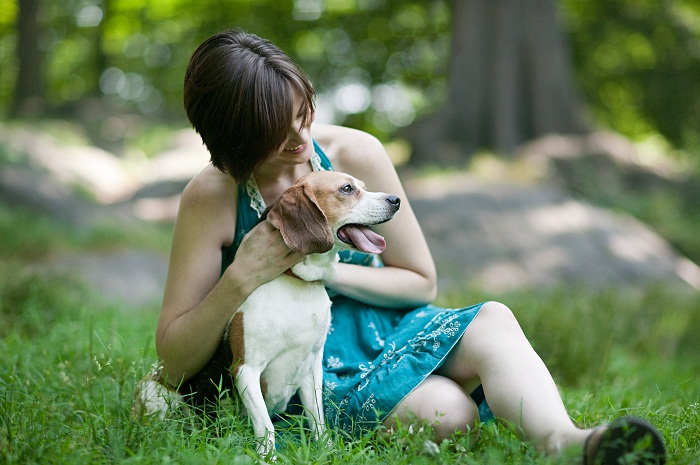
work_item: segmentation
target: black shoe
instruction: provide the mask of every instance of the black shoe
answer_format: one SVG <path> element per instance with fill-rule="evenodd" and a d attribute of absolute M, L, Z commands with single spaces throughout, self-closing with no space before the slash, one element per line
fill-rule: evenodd
<path fill-rule="evenodd" d="M 652 425 L 644 420 L 632 417 L 622 417 L 609 424 L 596 428 L 587 439 L 585 444 L 583 461 L 584 465 L 664 465 L 666 460 L 666 453 L 662 437 Z"/>

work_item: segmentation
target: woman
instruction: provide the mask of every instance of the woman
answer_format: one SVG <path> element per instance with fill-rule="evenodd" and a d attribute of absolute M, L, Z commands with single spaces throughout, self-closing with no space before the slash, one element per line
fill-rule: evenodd
<path fill-rule="evenodd" d="M 480 414 L 492 414 L 548 454 L 572 445 L 584 446 L 587 464 L 601 454 L 622 453 L 630 444 L 615 448 L 609 439 L 632 427 L 637 435 L 651 435 L 653 463 L 663 463 L 663 446 L 656 432 L 644 421 L 629 419 L 593 430 L 578 429 L 570 420 L 551 375 L 526 338 L 509 308 L 497 302 L 489 302 L 458 310 L 439 309 L 428 304 L 436 297 L 436 273 L 431 254 L 395 171 L 381 144 L 367 133 L 335 126 L 314 124 L 313 90 L 307 78 L 285 54 L 267 41 L 241 31 L 229 30 L 208 38 L 194 53 L 186 73 L 184 98 L 187 115 L 211 153 L 211 165 L 195 176 L 184 190 L 174 232 L 169 272 L 157 332 L 157 348 L 170 386 L 183 386 L 206 366 L 218 347 L 231 314 L 255 288 L 284 272 L 304 257 L 289 250 L 278 232 L 266 221 L 256 225 L 259 214 L 302 176 L 314 170 L 331 169 L 346 172 L 364 181 L 369 190 L 388 192 L 404 199 L 396 218 L 375 228 L 386 239 L 387 247 L 381 258 L 352 252 L 343 256 L 335 280 L 325 283 L 333 298 L 332 324 L 324 354 L 327 421 L 339 428 L 374 427 L 380 422 L 390 428 L 397 420 L 429 422 L 437 438 L 448 438 L 454 431 L 472 429 L 480 420 Z M 482 385 L 488 408 L 478 397 Z"/>

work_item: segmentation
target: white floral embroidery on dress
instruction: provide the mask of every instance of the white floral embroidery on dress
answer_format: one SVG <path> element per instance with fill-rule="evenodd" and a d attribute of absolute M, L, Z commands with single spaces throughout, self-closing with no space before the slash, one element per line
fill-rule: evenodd
<path fill-rule="evenodd" d="M 395 369 L 400 361 L 405 357 L 406 346 L 396 350 L 396 346 L 394 342 L 392 342 L 389 349 L 382 357 L 382 359 L 377 366 L 370 362 L 368 367 L 362 363 L 357 367 L 361 370 L 360 377 L 363 381 L 358 385 L 357 390 L 358 392 L 363 390 L 370 382 L 371 378 L 369 376 L 372 372 L 392 362 L 391 368 Z"/>
<path fill-rule="evenodd" d="M 383 360 L 381 364 L 382 365 L 386 364 L 393 361 L 393 363 L 390 367 L 395 370 L 398 365 L 405 356 L 407 347 L 405 346 L 397 350 L 396 349 L 396 342 L 391 342 L 389 346 L 390 348 L 383 356 Z"/>
<path fill-rule="evenodd" d="M 420 350 L 419 348 L 428 346 L 431 342 L 432 349 L 437 350 L 441 344 L 439 338 L 443 335 L 449 338 L 454 337 L 459 331 L 461 326 L 457 319 L 457 315 L 452 315 L 444 318 L 447 312 L 440 312 L 423 328 L 426 329 L 431 326 L 439 324 L 438 328 L 432 331 L 428 332 L 421 331 L 412 339 L 408 341 L 407 346 L 412 348 L 412 350 Z"/>
<path fill-rule="evenodd" d="M 459 323 L 450 322 L 448 326 L 444 328 L 444 332 L 447 336 L 452 337 L 456 336 L 455 335 L 458 331 L 460 327 Z"/>
<path fill-rule="evenodd" d="M 331 169 L 326 169 L 322 167 L 321 162 L 320 156 L 315 151 L 310 159 L 311 164 L 314 171 L 332 171 L 332 167 Z"/>
<path fill-rule="evenodd" d="M 391 342 L 389 345 L 389 350 L 382 356 L 385 361 L 390 359 L 394 357 L 395 354 L 396 344 L 395 342 Z"/>
<path fill-rule="evenodd" d="M 344 366 L 343 361 L 342 363 L 338 357 L 331 356 L 326 360 L 326 364 L 328 368 L 340 368 Z"/>
<path fill-rule="evenodd" d="M 356 391 L 362 391 L 369 383 L 371 378 L 367 376 L 374 371 L 377 367 L 370 361 L 368 366 L 364 364 L 359 364 L 358 367 L 361 371 L 360 376 L 361 381 L 358 385 Z M 384 364 L 383 361 L 380 366 Z"/>
<path fill-rule="evenodd" d="M 375 339 L 379 347 L 384 347 L 385 343 L 385 341 L 381 338 L 374 322 L 370 322 L 367 327 L 371 329 L 374 331 Z"/>
<path fill-rule="evenodd" d="M 429 335 L 433 337 L 433 349 L 436 350 L 440 347 L 440 342 L 438 338 L 443 334 L 448 337 L 454 337 L 459 330 L 460 326 L 459 322 L 455 322 L 457 315 L 451 315 L 435 330 Z"/>
<path fill-rule="evenodd" d="M 373 370 L 377 367 L 370 361 L 369 363 L 369 367 L 364 364 L 359 364 L 358 367 L 361 371 L 360 377 L 363 379 Z"/>
<path fill-rule="evenodd" d="M 366 412 L 372 410 L 377 401 L 376 400 L 375 395 L 376 394 L 372 393 L 361 406 L 361 409 Z"/>
<path fill-rule="evenodd" d="M 250 199 L 250 206 L 258 215 L 258 217 L 261 217 L 266 207 L 264 200 L 260 192 L 256 181 L 254 176 L 251 176 L 248 180 L 246 184 L 246 190 L 248 195 Z"/>

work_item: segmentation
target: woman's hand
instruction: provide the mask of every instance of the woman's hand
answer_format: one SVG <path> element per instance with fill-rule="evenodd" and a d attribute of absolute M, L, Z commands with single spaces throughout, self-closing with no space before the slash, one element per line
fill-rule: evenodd
<path fill-rule="evenodd" d="M 267 221 L 262 221 L 245 235 L 229 268 L 238 274 L 245 273 L 253 287 L 252 291 L 260 285 L 272 280 L 297 263 L 303 260 L 304 256 L 293 251 L 286 245 L 280 232 Z"/>

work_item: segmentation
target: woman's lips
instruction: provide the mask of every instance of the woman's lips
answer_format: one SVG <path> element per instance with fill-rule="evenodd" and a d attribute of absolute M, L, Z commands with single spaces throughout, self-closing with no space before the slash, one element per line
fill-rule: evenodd
<path fill-rule="evenodd" d="M 288 153 L 297 154 L 301 153 L 306 149 L 307 143 L 303 143 L 305 144 L 298 145 L 298 146 L 287 149 L 285 147 L 284 151 Z"/>

